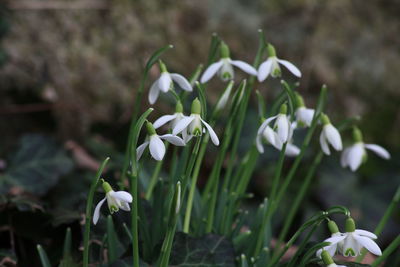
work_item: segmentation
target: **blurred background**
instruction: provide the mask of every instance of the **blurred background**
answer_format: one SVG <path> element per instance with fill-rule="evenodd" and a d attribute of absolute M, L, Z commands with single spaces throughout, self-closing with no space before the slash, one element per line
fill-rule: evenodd
<path fill-rule="evenodd" d="M 162 57 L 170 71 L 180 73 L 187 77 L 194 71 L 198 64 L 206 62 L 211 34 L 215 32 L 230 46 L 232 57 L 252 63 L 258 46 L 258 29 L 264 29 L 268 41 L 275 45 L 279 57 L 291 61 L 303 71 L 299 91 L 309 106 L 314 106 L 322 83 L 329 87 L 328 114 L 336 123 L 350 116 L 362 116 L 358 126 L 363 130 L 365 143 L 377 143 L 388 149 L 392 156 L 391 161 L 385 161 L 370 153 L 366 164 L 355 173 L 340 168 L 339 154 L 324 159 L 316 174 L 313 185 L 296 218 L 297 225 L 316 211 L 334 205 L 346 205 L 363 228 L 373 231 L 400 182 L 400 95 L 399 84 L 400 62 L 400 2 L 393 0 L 368 1 L 358 0 L 321 1 L 317 0 L 225 1 L 183 1 L 83 0 L 79 1 L 55 0 L 15 0 L 0 2 L 0 213 L 0 257 L 11 265 L 18 259 L 22 265 L 27 256 L 34 255 L 36 262 L 35 244 L 40 242 L 49 245 L 61 244 L 67 225 L 80 232 L 86 196 L 92 175 L 103 158 L 110 155 L 117 168 L 123 156 L 135 96 L 146 61 L 155 50 L 168 44 L 175 46 Z M 249 191 L 256 193 L 249 205 L 258 203 L 268 191 L 273 165 L 264 168 L 266 160 L 276 160 L 277 152 L 270 149 L 261 159 Z M 251 142 L 246 137 L 254 137 L 258 122 L 255 96 L 245 124 L 254 132 L 245 133 L 241 147 L 243 154 Z M 378 242 L 383 246 L 387 245 L 399 231 L 400 212 L 396 212 Z M 270 81 L 256 86 L 270 103 L 280 89 L 279 84 Z M 225 85 L 214 79 L 207 90 L 210 101 L 215 102 Z M 167 102 L 158 100 L 156 105 L 158 114 L 152 114 L 152 121 L 162 114 L 173 112 L 173 106 Z M 158 68 L 153 68 L 144 92 L 158 75 Z M 206 160 L 203 172 L 205 178 L 213 161 L 211 157 Z M 351 141 L 351 131 L 343 133 L 346 145 Z M 294 194 L 304 168 L 291 189 Z M 148 99 L 144 98 L 142 109 L 148 108 Z M 322 231 L 316 241 L 329 233 Z M 312 161 L 312 155 L 307 155 L 306 161 Z M 289 197 L 283 205 L 291 205 Z M 277 229 L 281 219 L 277 218 Z M 237 79 L 243 78 L 239 72 Z"/>

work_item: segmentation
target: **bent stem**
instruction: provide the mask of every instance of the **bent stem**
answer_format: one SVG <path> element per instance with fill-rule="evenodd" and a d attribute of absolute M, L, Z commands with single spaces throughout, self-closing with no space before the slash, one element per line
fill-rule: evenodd
<path fill-rule="evenodd" d="M 84 239 L 83 244 L 84 242 L 83 257 L 83 267 L 87 267 L 89 263 L 89 242 L 91 226 L 92 217 L 92 213 L 93 199 L 95 191 L 98 185 L 99 180 L 104 169 L 106 165 L 110 158 L 108 156 L 102 163 L 96 174 L 95 178 L 92 182 L 88 196 L 87 204 L 86 205 L 85 226 Z"/>

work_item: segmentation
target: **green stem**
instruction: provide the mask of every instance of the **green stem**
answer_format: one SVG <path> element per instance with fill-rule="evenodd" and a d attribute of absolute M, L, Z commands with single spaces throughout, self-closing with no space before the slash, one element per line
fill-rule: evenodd
<path fill-rule="evenodd" d="M 277 243 L 277 247 L 279 248 L 286 236 L 290 226 L 298 209 L 303 198 L 311 183 L 311 181 L 314 176 L 316 168 L 320 163 L 323 157 L 323 153 L 321 150 L 316 156 L 309 169 L 305 179 L 304 180 L 299 191 L 297 191 L 296 198 L 292 204 L 289 212 L 285 218 L 285 222 L 282 230 L 280 233 Z"/>
<path fill-rule="evenodd" d="M 277 187 L 279 180 L 280 179 L 284 161 L 286 148 L 287 143 L 285 143 L 282 148 L 280 152 L 280 154 L 273 182 L 273 186 L 270 199 L 269 200 L 268 204 L 267 211 L 263 217 L 259 232 L 257 234 L 255 230 L 256 236 L 256 240 L 255 247 L 253 253 L 254 257 L 258 255 L 262 248 L 264 241 L 265 235 L 265 231 L 268 224 L 273 211 L 273 207 L 272 207 L 275 200 L 274 187 Z"/>
<path fill-rule="evenodd" d="M 398 186 L 397 190 L 391 202 L 387 208 L 382 218 L 378 224 L 374 232 L 377 236 L 379 236 L 383 230 L 385 226 L 395 210 L 398 206 L 400 201 L 400 186 Z M 356 262 L 361 262 L 364 258 L 367 253 L 367 249 L 363 248 L 360 255 L 356 258 Z"/>
<path fill-rule="evenodd" d="M 95 191 L 98 185 L 99 180 L 104 169 L 106 165 L 110 158 L 106 158 L 102 163 L 96 174 L 95 178 L 92 182 L 88 196 L 87 204 L 86 205 L 85 226 L 84 239 L 83 244 L 84 242 L 83 257 L 83 267 L 87 267 L 89 263 L 89 244 L 90 232 L 92 217 L 92 213 L 93 199 Z"/>
<path fill-rule="evenodd" d="M 160 172 L 163 164 L 165 162 L 162 160 L 157 162 L 148 186 L 147 191 L 145 197 L 149 201 L 151 197 L 155 186 L 159 177 Z M 165 150 L 168 151 L 169 144 L 168 142 L 164 142 Z"/>
<path fill-rule="evenodd" d="M 399 234 L 393 242 L 386 248 L 381 256 L 376 259 L 375 260 L 371 265 L 371 267 L 375 267 L 380 266 L 381 263 L 392 253 L 400 246 L 400 236 Z"/>

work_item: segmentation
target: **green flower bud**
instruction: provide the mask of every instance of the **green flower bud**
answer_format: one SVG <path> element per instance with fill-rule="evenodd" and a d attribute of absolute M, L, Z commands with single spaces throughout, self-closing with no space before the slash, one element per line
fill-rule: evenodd
<path fill-rule="evenodd" d="M 296 101 L 296 105 L 298 108 L 301 107 L 305 107 L 304 99 L 303 98 L 298 92 L 294 92 L 295 94 Z"/>
<path fill-rule="evenodd" d="M 160 60 L 159 61 L 159 65 L 161 73 L 168 72 L 167 69 L 166 65 Z"/>
<path fill-rule="evenodd" d="M 334 262 L 332 258 L 329 253 L 325 250 L 323 250 L 321 254 L 321 257 L 325 265 L 329 265 L 334 263 Z"/>
<path fill-rule="evenodd" d="M 200 114 L 201 112 L 201 104 L 198 98 L 197 98 L 193 100 L 191 108 L 191 113 L 194 114 Z"/>
<path fill-rule="evenodd" d="M 267 45 L 267 49 L 269 57 L 276 57 L 276 51 L 273 45 L 269 44 Z"/>
<path fill-rule="evenodd" d="M 286 104 L 282 104 L 280 108 L 280 114 L 285 114 L 286 116 L 287 112 L 287 105 Z"/>
<path fill-rule="evenodd" d="M 147 120 L 146 125 L 147 131 L 149 136 L 155 135 L 156 133 L 156 132 L 153 125 L 148 121 Z"/>
<path fill-rule="evenodd" d="M 332 234 L 340 232 L 339 231 L 337 224 L 334 221 L 330 220 L 328 223 L 328 228 L 329 230 Z"/>
<path fill-rule="evenodd" d="M 355 224 L 354 220 L 350 217 L 346 219 L 345 226 L 345 231 L 348 232 L 354 232 L 355 230 Z"/>
<path fill-rule="evenodd" d="M 326 125 L 331 123 L 329 117 L 325 114 L 321 114 L 321 121 L 323 125 Z"/>
<path fill-rule="evenodd" d="M 183 113 L 183 106 L 181 102 L 182 101 L 177 101 L 175 111 L 177 113 Z"/>
<path fill-rule="evenodd" d="M 112 188 L 108 182 L 105 182 L 102 178 L 103 182 L 102 184 L 103 190 L 104 190 L 106 194 L 111 191 L 112 191 Z"/>
<path fill-rule="evenodd" d="M 229 58 L 230 56 L 230 52 L 229 48 L 226 44 L 225 42 L 221 42 L 220 46 L 220 50 L 221 58 Z"/>
<path fill-rule="evenodd" d="M 353 138 L 356 143 L 364 141 L 363 140 L 362 133 L 360 129 L 358 127 L 354 127 L 353 130 Z"/>

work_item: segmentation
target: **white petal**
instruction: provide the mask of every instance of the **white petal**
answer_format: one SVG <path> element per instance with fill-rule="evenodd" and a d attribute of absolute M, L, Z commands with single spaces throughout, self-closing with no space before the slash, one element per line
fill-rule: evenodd
<path fill-rule="evenodd" d="M 296 76 L 299 77 L 301 77 L 301 73 L 299 69 L 291 63 L 289 61 L 278 59 L 278 62 L 283 65 L 291 72 Z"/>
<path fill-rule="evenodd" d="M 347 233 L 346 237 L 343 244 L 343 255 L 347 257 L 350 256 L 357 256 L 360 250 L 360 246 L 357 241 L 353 238 L 353 234 L 351 233 Z M 354 253 L 356 255 L 349 254 L 348 251 L 350 248 Z"/>
<path fill-rule="evenodd" d="M 374 254 L 378 256 L 382 256 L 382 252 L 378 245 L 371 239 L 367 237 L 356 235 L 358 234 L 354 234 L 353 237 L 364 247 L 369 251 Z"/>
<path fill-rule="evenodd" d="M 178 124 L 174 127 L 172 135 L 176 135 L 178 134 L 188 127 L 189 124 L 193 121 L 194 117 L 192 116 L 187 116 L 183 118 L 177 123 Z"/>
<path fill-rule="evenodd" d="M 166 115 L 162 116 L 156 120 L 153 124 L 153 127 L 156 129 L 162 126 L 172 120 L 176 118 L 177 115 L 175 114 L 171 115 Z"/>
<path fill-rule="evenodd" d="M 211 139 L 214 144 L 214 145 L 218 146 L 219 145 L 219 141 L 218 137 L 210 125 L 202 119 L 200 117 L 200 119 L 207 129 L 210 135 Z"/>
<path fill-rule="evenodd" d="M 276 121 L 277 131 L 278 135 L 283 143 L 288 141 L 289 131 L 289 129 L 290 125 L 286 115 L 280 114 L 277 119 Z"/>
<path fill-rule="evenodd" d="M 359 235 L 368 237 L 373 239 L 377 239 L 377 236 L 373 233 L 365 230 L 357 229 L 356 228 L 355 233 Z"/>
<path fill-rule="evenodd" d="M 259 82 L 261 82 L 265 80 L 268 76 L 270 74 L 273 61 L 273 59 L 272 58 L 268 58 L 267 60 L 262 63 L 259 67 L 257 77 Z"/>
<path fill-rule="evenodd" d="M 311 124 L 314 114 L 315 111 L 313 109 L 309 109 L 304 107 L 301 107 L 296 110 L 296 117 L 297 121 L 304 123 L 305 125 L 309 127 Z"/>
<path fill-rule="evenodd" d="M 353 145 L 350 149 L 348 153 L 348 163 L 350 167 L 351 170 L 354 171 L 358 169 L 362 162 L 363 156 L 365 152 L 365 151 L 362 144 L 360 143 Z"/>
<path fill-rule="evenodd" d="M 344 168 L 348 166 L 349 166 L 348 160 L 348 156 L 350 149 L 351 148 L 348 148 L 344 149 L 341 155 L 340 162 L 342 167 Z"/>
<path fill-rule="evenodd" d="M 257 71 L 254 67 L 247 63 L 239 60 L 231 60 L 231 64 L 239 68 L 245 72 L 251 75 L 255 76 L 257 75 Z"/>
<path fill-rule="evenodd" d="M 329 143 L 331 144 L 334 149 L 338 151 L 342 150 L 342 142 L 341 137 L 337 129 L 331 124 L 328 124 L 324 126 L 323 130 L 325 133 L 326 138 Z"/>
<path fill-rule="evenodd" d="M 261 154 L 264 153 L 264 149 L 262 143 L 262 135 L 257 135 L 256 140 L 256 145 L 257 149 Z"/>
<path fill-rule="evenodd" d="M 262 123 L 257 132 L 257 135 L 259 135 L 263 133 L 266 127 L 267 127 L 270 122 L 277 118 L 277 116 L 272 116 L 274 117 L 271 117 L 267 119 Z"/>
<path fill-rule="evenodd" d="M 222 66 L 223 62 L 221 60 L 217 62 L 210 65 L 203 74 L 200 81 L 202 82 L 200 83 L 205 83 L 209 81 L 217 72 Z"/>
<path fill-rule="evenodd" d="M 160 136 L 154 135 L 150 137 L 150 147 L 149 145 L 150 152 L 153 158 L 158 161 L 162 160 L 165 154 L 165 148 L 164 144 L 159 137 Z"/>
<path fill-rule="evenodd" d="M 385 159 L 390 159 L 390 155 L 388 151 L 384 148 L 378 145 L 374 144 L 365 144 L 364 146 L 368 149 L 374 152 L 379 156 Z"/>
<path fill-rule="evenodd" d="M 290 157 L 292 157 L 296 156 L 300 153 L 300 149 L 296 146 L 290 143 L 287 143 L 286 147 L 285 154 L 286 155 Z"/>
<path fill-rule="evenodd" d="M 133 199 L 131 194 L 125 191 L 117 191 L 115 192 L 110 192 L 110 195 L 116 199 L 120 200 L 122 202 L 126 202 L 131 203 Z"/>
<path fill-rule="evenodd" d="M 227 81 L 234 79 L 234 72 L 233 68 L 231 64 L 231 60 L 227 58 L 221 60 L 223 63 L 221 68 L 219 69 L 218 74 L 222 81 L 226 82 Z"/>
<path fill-rule="evenodd" d="M 333 236 L 323 241 L 325 242 L 329 242 L 332 244 L 330 245 L 336 244 L 342 241 L 346 238 L 346 235 L 335 235 L 337 236 Z"/>
<path fill-rule="evenodd" d="M 121 202 L 121 204 L 120 208 L 125 211 L 130 211 L 130 207 L 128 203 L 126 202 Z"/>
<path fill-rule="evenodd" d="M 146 142 L 145 142 L 141 145 L 138 147 L 137 146 L 136 154 L 137 152 L 136 159 L 137 160 L 139 160 L 141 157 L 144 151 L 149 143 L 147 140 Z"/>
<path fill-rule="evenodd" d="M 320 135 L 320 143 L 322 151 L 327 155 L 330 155 L 330 150 L 327 142 L 326 139 L 324 132 L 323 130 Z"/>
<path fill-rule="evenodd" d="M 93 224 L 95 224 L 96 225 L 98 221 L 100 215 L 100 211 L 101 207 L 106 199 L 105 197 L 104 199 L 103 199 L 96 205 L 95 210 L 93 216 Z"/>
<path fill-rule="evenodd" d="M 181 75 L 176 73 L 169 74 L 174 82 L 175 81 L 183 90 L 191 92 L 192 91 L 193 91 L 192 87 L 185 77 Z"/>
<path fill-rule="evenodd" d="M 185 144 L 184 140 L 181 140 L 183 139 L 175 135 L 170 134 L 166 134 L 161 136 L 160 137 L 160 138 L 166 140 L 170 143 L 176 146 L 185 146 Z"/>
<path fill-rule="evenodd" d="M 159 79 L 158 84 L 159 88 L 164 92 L 168 92 L 169 88 L 170 89 L 172 81 L 171 78 L 170 74 L 166 72 L 165 72 L 163 73 L 162 73 Z"/>
<path fill-rule="evenodd" d="M 149 92 L 148 99 L 150 104 L 154 104 L 159 96 L 160 90 L 158 86 L 159 80 L 156 80 L 152 85 Z"/>
<path fill-rule="evenodd" d="M 264 137 L 271 145 L 276 146 L 277 146 L 278 149 L 281 149 L 281 145 L 278 144 L 277 143 L 278 140 L 280 140 L 276 133 L 273 131 L 271 127 L 267 126 L 262 134 Z M 279 143 L 281 144 L 281 142 Z"/>

